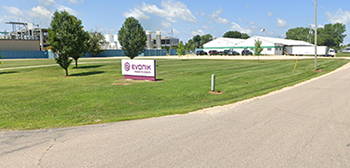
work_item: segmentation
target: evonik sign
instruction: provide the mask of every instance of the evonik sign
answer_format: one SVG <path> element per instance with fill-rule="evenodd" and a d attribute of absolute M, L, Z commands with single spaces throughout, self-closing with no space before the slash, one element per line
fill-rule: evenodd
<path fill-rule="evenodd" d="M 123 59 L 121 63 L 122 65 L 122 75 L 124 75 L 125 79 L 132 79 L 147 80 L 151 80 L 155 81 L 156 79 L 156 61 L 154 60 L 125 60 Z"/>

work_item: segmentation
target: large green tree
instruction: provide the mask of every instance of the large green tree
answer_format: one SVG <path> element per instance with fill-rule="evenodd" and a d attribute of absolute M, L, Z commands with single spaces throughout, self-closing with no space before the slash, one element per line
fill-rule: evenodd
<path fill-rule="evenodd" d="M 344 33 L 345 33 L 346 29 L 346 25 L 339 23 L 335 23 L 337 24 L 326 24 L 323 29 L 322 27 L 321 27 L 317 29 L 318 33 L 317 43 L 319 45 L 331 47 L 336 49 L 340 49 L 340 44 L 344 42 L 343 41 L 346 36 Z M 310 32 L 310 28 L 296 27 L 298 28 L 289 29 L 286 33 L 286 39 L 288 39 L 299 40 L 314 43 L 315 35 L 314 37 L 315 31 L 312 29 Z"/>
<path fill-rule="evenodd" d="M 145 32 L 142 27 L 138 20 L 133 17 L 128 17 L 125 21 L 118 33 L 119 33 L 119 35 L 118 39 L 120 43 L 123 48 L 123 53 L 131 59 L 135 58 L 136 57 L 140 54 L 144 52 L 146 45 L 146 40 L 147 38 Z"/>
<path fill-rule="evenodd" d="M 204 44 L 209 42 L 213 40 L 213 36 L 211 34 L 207 34 L 202 36 L 201 35 L 200 42 L 201 46 L 200 46 L 201 48 Z"/>
<path fill-rule="evenodd" d="M 228 38 L 234 38 L 247 39 L 251 37 L 248 35 L 249 34 L 239 32 L 237 31 L 230 31 L 226 32 L 223 36 L 223 37 Z"/>
<path fill-rule="evenodd" d="M 195 48 L 200 48 L 201 44 L 200 45 L 201 37 L 200 35 L 197 35 L 193 37 L 193 41 L 195 46 Z"/>
<path fill-rule="evenodd" d="M 340 44 L 344 42 L 343 41 L 346 36 L 345 34 L 346 28 L 345 24 L 337 23 L 335 24 L 326 24 L 323 29 L 320 33 L 321 39 L 323 43 L 323 45 L 336 48 L 340 48 Z"/>
<path fill-rule="evenodd" d="M 49 34 L 48 39 L 52 50 L 56 55 L 55 59 L 58 64 L 66 71 L 66 76 L 68 76 L 68 69 L 72 61 L 71 57 L 74 59 L 77 67 L 77 60 L 85 54 L 87 50 L 86 45 L 88 38 L 88 33 L 83 30 L 82 21 L 76 18 L 75 16 L 71 15 L 66 11 L 57 12 L 57 11 L 53 14 L 53 18 L 48 32 Z"/>
<path fill-rule="evenodd" d="M 202 48 L 204 44 L 213 40 L 213 36 L 211 34 L 207 34 L 202 36 L 199 35 L 193 36 L 192 39 L 188 39 L 190 40 L 186 43 L 185 48 L 185 49 L 189 51 L 193 51 L 197 48 Z"/>
<path fill-rule="evenodd" d="M 310 42 L 311 38 L 312 38 L 310 33 L 310 28 L 298 27 L 297 28 L 289 29 L 286 33 L 286 39 L 300 40 L 301 41 Z"/>
<path fill-rule="evenodd" d="M 89 39 L 87 44 L 88 50 L 93 56 L 94 57 L 98 54 L 102 52 L 102 45 L 105 44 L 105 39 L 101 32 L 93 31 L 91 32 L 89 32 Z"/>

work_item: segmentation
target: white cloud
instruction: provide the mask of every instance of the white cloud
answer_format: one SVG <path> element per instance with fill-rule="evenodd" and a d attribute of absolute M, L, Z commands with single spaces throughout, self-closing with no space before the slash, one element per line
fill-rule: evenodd
<path fill-rule="evenodd" d="M 3 9 L 9 13 L 16 16 L 24 16 L 24 12 L 18 8 L 17 7 L 13 7 L 3 6 Z"/>
<path fill-rule="evenodd" d="M 326 13 L 325 11 L 326 17 L 327 15 L 327 20 L 333 23 L 337 23 L 350 24 L 350 11 L 344 11 L 340 8 L 337 12 L 333 14 L 327 11 Z"/>
<path fill-rule="evenodd" d="M 180 32 L 178 30 L 174 29 L 173 28 L 173 33 L 176 34 L 180 34 Z"/>
<path fill-rule="evenodd" d="M 209 27 L 205 25 L 203 26 L 201 26 L 201 28 L 205 29 L 209 29 L 208 30 L 213 28 L 213 26 Z"/>
<path fill-rule="evenodd" d="M 205 12 L 201 12 L 201 16 L 205 16 Z"/>
<path fill-rule="evenodd" d="M 315 24 L 311 24 L 310 27 L 313 29 L 315 29 Z M 318 28 L 324 28 L 324 26 L 322 25 L 318 25 Z"/>
<path fill-rule="evenodd" d="M 30 17 L 35 17 L 43 19 L 48 19 L 46 18 L 50 19 L 52 14 L 51 12 L 44 7 L 42 6 L 36 6 L 38 7 L 34 7 L 29 11 L 27 12 Z"/>
<path fill-rule="evenodd" d="M 58 4 L 56 5 L 55 5 L 58 11 L 66 11 L 71 14 L 75 16 L 79 15 L 80 13 L 75 11 L 75 10 L 72 9 L 68 7 Z"/>
<path fill-rule="evenodd" d="M 142 7 L 135 7 L 138 8 L 142 11 L 149 14 L 153 14 L 162 17 L 171 18 L 172 20 L 175 19 L 182 19 L 186 22 L 194 23 L 198 21 L 197 20 L 190 10 L 187 7 L 184 3 L 178 1 L 170 0 L 166 0 L 168 1 L 163 0 L 161 4 L 162 9 L 159 8 L 155 5 L 151 5 L 144 3 L 143 3 Z"/>
<path fill-rule="evenodd" d="M 69 2 L 75 4 L 84 3 L 83 0 L 78 1 L 80 0 L 69 0 Z"/>
<path fill-rule="evenodd" d="M 170 28 L 171 27 L 171 23 L 169 22 L 163 22 L 160 24 L 166 28 Z"/>
<path fill-rule="evenodd" d="M 242 21 L 242 18 L 240 17 L 237 18 L 239 19 L 237 20 Z"/>
<path fill-rule="evenodd" d="M 252 21 L 251 21 L 248 23 L 252 25 L 256 23 Z"/>
<path fill-rule="evenodd" d="M 123 15 L 124 16 L 128 18 L 129 17 L 134 17 L 138 19 L 150 19 L 150 16 L 148 16 L 138 9 L 134 9 L 133 11 L 131 8 L 129 14 L 128 12 L 124 12 Z"/>
<path fill-rule="evenodd" d="M 206 34 L 201 30 L 200 29 L 196 31 L 194 30 L 193 29 L 191 35 L 193 36 L 200 35 L 201 36 Z"/>
<path fill-rule="evenodd" d="M 0 16 L 0 23 L 5 23 L 6 22 L 8 17 L 5 15 L 4 16 Z"/>
<path fill-rule="evenodd" d="M 259 29 L 257 26 L 253 25 L 252 24 L 251 28 L 257 30 Z"/>
<path fill-rule="evenodd" d="M 245 6 L 248 7 L 246 8 L 250 7 L 250 4 L 249 4 Z"/>
<path fill-rule="evenodd" d="M 177 23 L 177 20 L 175 20 L 169 17 L 166 17 L 166 21 L 167 20 L 173 23 Z"/>
<path fill-rule="evenodd" d="M 51 8 L 55 3 L 56 5 L 56 1 L 54 0 L 39 0 L 39 4 L 47 8 Z"/>
<path fill-rule="evenodd" d="M 277 26 L 283 28 L 283 27 L 287 27 L 287 22 L 284 20 L 279 18 L 275 18 L 277 19 Z"/>
<path fill-rule="evenodd" d="M 267 14 L 268 16 L 272 16 L 273 15 L 272 12 L 268 11 Z"/>
<path fill-rule="evenodd" d="M 252 34 L 253 32 L 253 31 L 247 28 L 242 28 L 241 26 L 234 22 L 232 22 L 232 29 L 236 31 L 238 31 L 242 33 Z"/>
<path fill-rule="evenodd" d="M 226 18 L 222 18 L 220 15 L 221 12 L 222 14 L 223 10 L 220 6 L 220 9 L 218 10 L 213 12 L 211 16 L 210 14 L 209 17 L 211 17 L 214 21 L 215 22 L 219 24 L 228 24 L 229 22 Z"/>

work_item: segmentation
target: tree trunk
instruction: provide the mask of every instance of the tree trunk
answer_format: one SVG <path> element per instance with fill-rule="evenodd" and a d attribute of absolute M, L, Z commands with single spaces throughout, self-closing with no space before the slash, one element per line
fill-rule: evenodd
<path fill-rule="evenodd" d="M 78 64 L 77 66 L 78 61 L 79 60 L 75 59 L 75 67 L 78 68 Z"/>
<path fill-rule="evenodd" d="M 70 76 L 68 74 L 68 69 L 65 69 L 66 73 L 66 76 Z"/>

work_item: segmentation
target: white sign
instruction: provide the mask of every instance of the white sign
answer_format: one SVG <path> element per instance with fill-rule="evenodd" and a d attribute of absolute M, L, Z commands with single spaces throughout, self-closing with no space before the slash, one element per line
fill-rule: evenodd
<path fill-rule="evenodd" d="M 122 65 L 122 75 L 133 76 L 140 76 L 151 77 L 155 77 L 156 75 L 156 61 L 154 60 L 125 60 L 123 59 L 121 63 Z"/>

